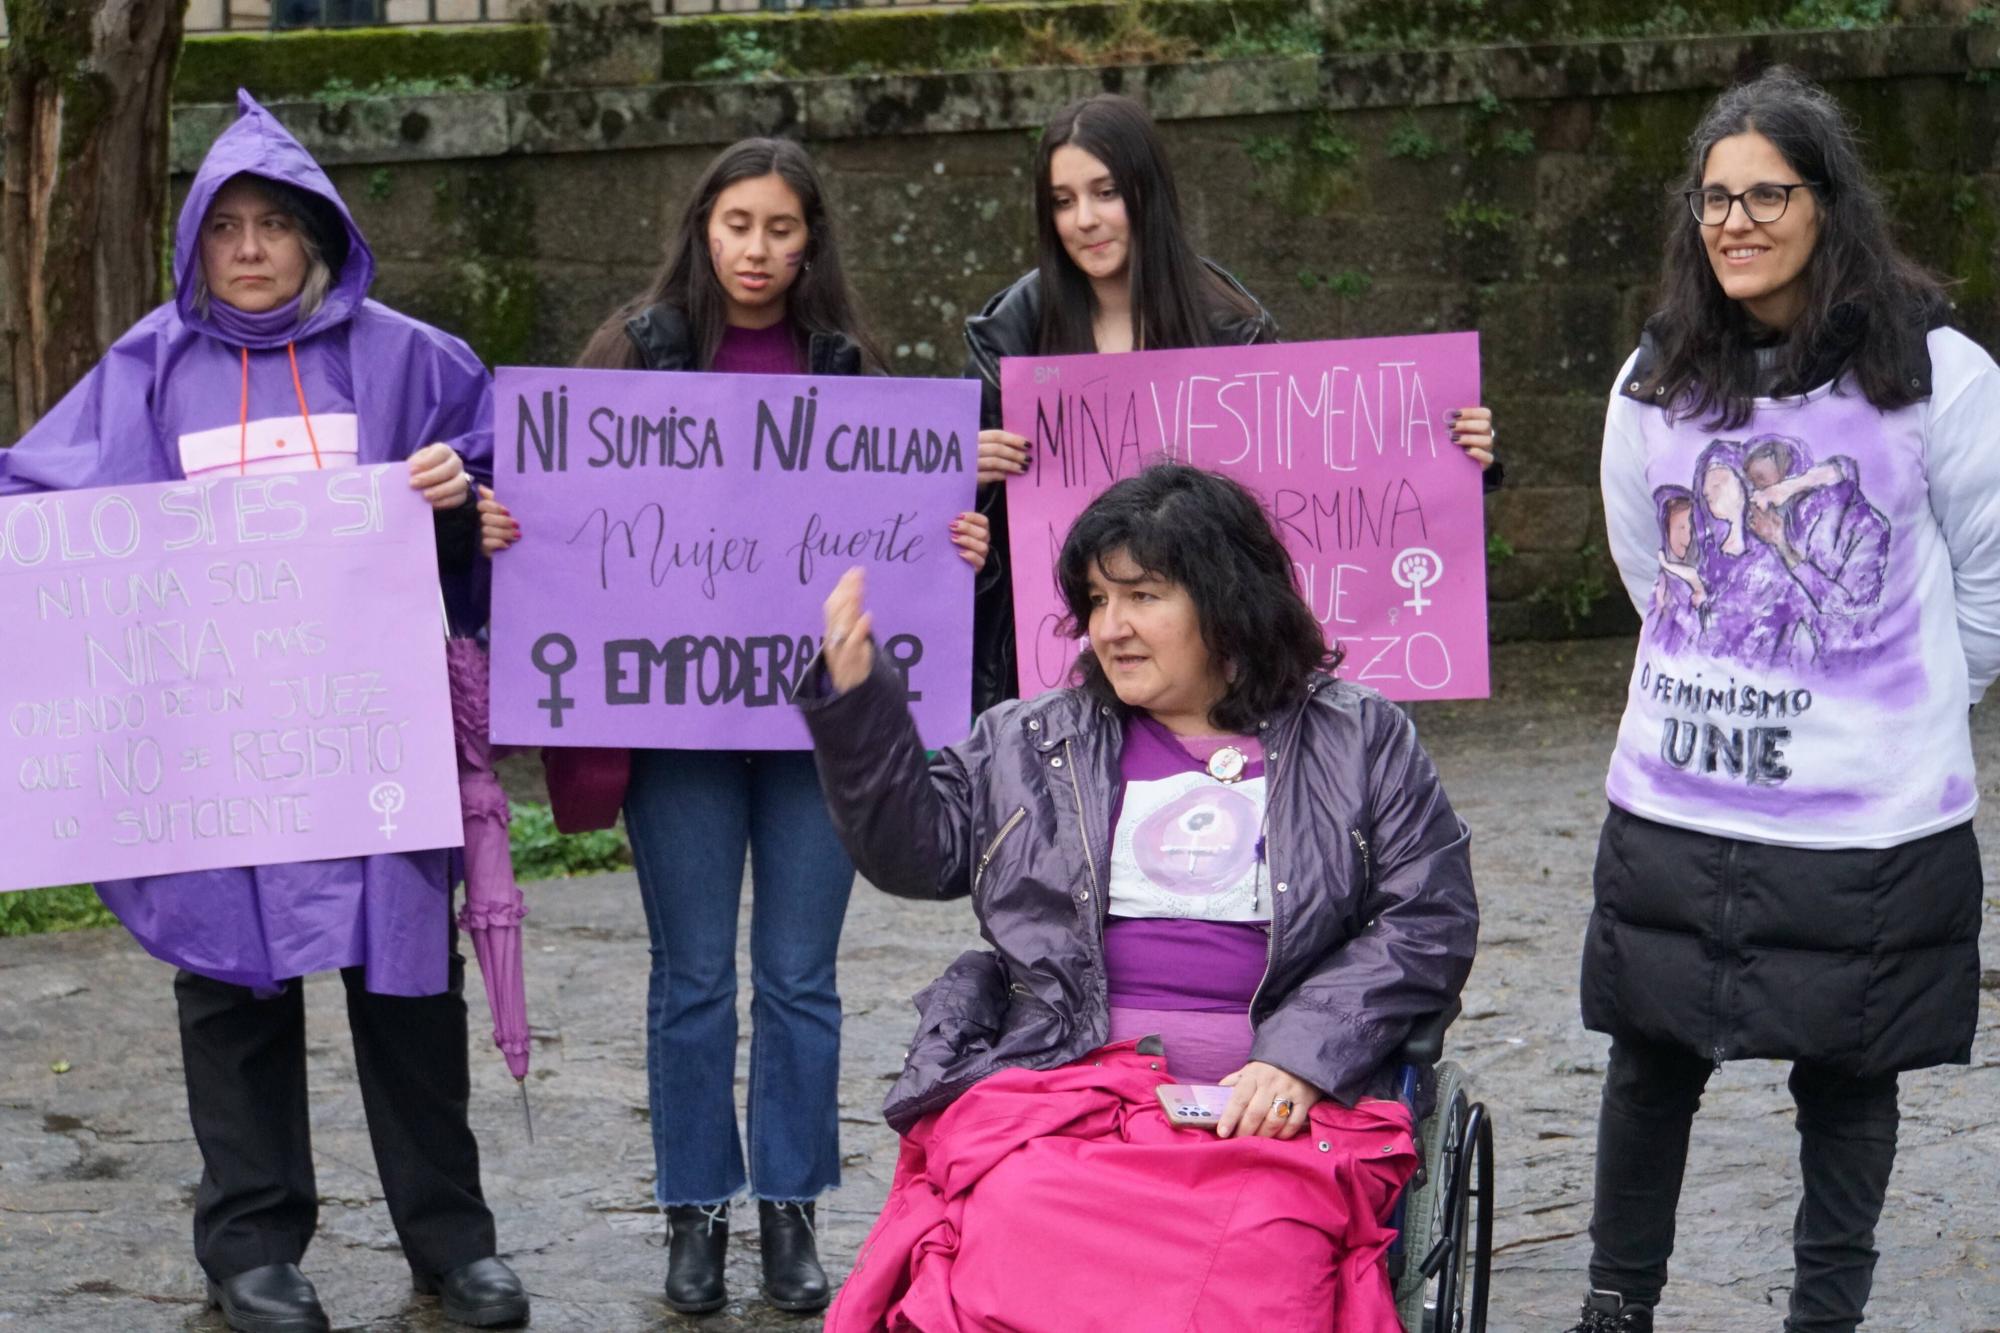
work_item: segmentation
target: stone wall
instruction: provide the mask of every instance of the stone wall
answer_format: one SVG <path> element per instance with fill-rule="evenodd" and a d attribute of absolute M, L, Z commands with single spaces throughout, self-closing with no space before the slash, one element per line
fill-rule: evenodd
<path fill-rule="evenodd" d="M 747 133 L 784 133 L 807 139 L 831 178 L 849 261 L 869 314 L 901 374 L 956 374 L 963 317 L 1031 263 L 1033 138 L 1045 114 L 1067 98 L 1104 87 L 1142 97 L 1162 123 L 1202 249 L 1243 277 L 1293 340 L 1466 328 L 1482 333 L 1486 392 L 1502 425 L 1509 484 L 1487 508 L 1494 635 L 1500 639 L 1625 631 L 1633 619 L 1606 560 L 1595 468 L 1604 395 L 1650 304 L 1670 184 L 1680 171 L 1685 136 L 1714 91 L 1742 73 L 1784 59 L 1828 82 L 1857 120 L 1912 250 L 1958 280 L 1963 326 L 1988 343 L 2000 328 L 1994 273 L 2000 198 L 1993 71 L 2000 33 L 1977 24 L 1826 32 L 1296 53 L 1098 69 L 1023 69 L 556 89 L 544 87 L 282 103 L 275 109 L 325 161 L 383 260 L 376 295 L 467 336 L 494 362 L 566 362 L 602 315 L 646 283 L 686 190 L 717 147 Z M 232 113 L 224 106 L 189 106 L 177 112 L 175 167 L 185 173 Z"/>

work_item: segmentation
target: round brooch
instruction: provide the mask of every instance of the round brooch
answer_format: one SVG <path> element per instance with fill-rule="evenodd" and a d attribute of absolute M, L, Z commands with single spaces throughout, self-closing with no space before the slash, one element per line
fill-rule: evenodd
<path fill-rule="evenodd" d="M 1234 783 L 1242 777 L 1248 762 L 1244 751 L 1232 745 L 1226 745 L 1214 752 L 1207 761 L 1206 770 L 1210 776 L 1224 783 Z"/>

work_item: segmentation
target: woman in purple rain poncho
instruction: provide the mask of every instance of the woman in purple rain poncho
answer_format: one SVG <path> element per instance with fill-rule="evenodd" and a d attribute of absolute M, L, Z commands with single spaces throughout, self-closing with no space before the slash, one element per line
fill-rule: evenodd
<path fill-rule="evenodd" d="M 450 854 L 442 850 L 163 875 L 97 885 L 101 898 L 151 954 L 180 968 L 175 980 L 191 1119 L 205 1167 L 194 1205 L 194 1245 L 211 1293 L 232 1328 L 281 1333 L 329 1328 L 311 1284 L 296 1267 L 317 1224 L 306 1093 L 302 976 L 341 968 L 363 1099 L 388 1206 L 420 1292 L 439 1291 L 447 1317 L 485 1327 L 525 1321 L 529 1305 L 518 1280 L 499 1259 L 467 1115 L 469 1088 L 462 963 L 452 946 Z M 472 477 L 490 477 L 490 381 L 479 359 L 459 340 L 367 299 L 374 257 L 330 181 L 301 145 L 245 93 L 239 118 L 210 148 L 178 220 L 174 299 L 141 319 L 61 402 L 0 459 L 0 494 L 409 460 L 411 479 L 438 512 L 448 599 L 463 614 L 476 605 L 469 569 L 477 521 L 467 503 Z"/>

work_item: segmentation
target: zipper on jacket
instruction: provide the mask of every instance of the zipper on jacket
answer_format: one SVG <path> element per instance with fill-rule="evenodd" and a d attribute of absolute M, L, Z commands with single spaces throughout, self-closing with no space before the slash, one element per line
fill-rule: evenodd
<path fill-rule="evenodd" d="M 1255 1011 L 1258 1000 L 1274 965 L 1278 926 L 1277 898 L 1274 891 L 1271 899 L 1265 968 L 1253 993 L 1246 1011 L 1246 1017 L 1254 1037 L 1256 1028 Z M 1277 796 L 1275 777 L 1277 762 L 1267 751 L 1265 756 L 1266 800 L 1260 823 L 1260 845 L 1268 849 L 1270 845 L 1268 841 L 1271 807 Z M 1259 874 L 1267 862 L 1260 857 Z"/>
<path fill-rule="evenodd" d="M 1103 914 L 1108 910 L 1098 879 L 1092 844 L 1092 836 L 1087 818 L 1079 780 L 1076 775 L 1076 769 L 1071 742 L 1065 738 L 1064 744 L 1065 766 L 1069 771 L 1079 824 L 1079 830 L 1097 910 L 1093 915 L 1101 923 Z"/>
<path fill-rule="evenodd" d="M 975 898 L 984 873 L 1004 840 L 1025 817 L 1027 812 L 1023 805 L 1006 821 L 984 851 L 977 864 L 972 882 L 972 892 Z"/>
<path fill-rule="evenodd" d="M 1357 847 L 1361 858 L 1362 884 L 1364 895 L 1372 886 L 1372 877 L 1371 854 L 1369 845 L 1359 828 L 1350 829 L 1350 837 Z"/>
<path fill-rule="evenodd" d="M 1720 902 L 1718 909 L 1716 972 L 1712 989 L 1712 1021 L 1711 1052 L 1714 1068 L 1719 1071 L 1724 1063 L 1723 1036 L 1725 1031 L 1723 1007 L 1727 974 L 1731 961 L 1732 950 L 1730 934 L 1735 902 L 1735 866 L 1740 843 L 1731 839 L 1725 853 Z"/>

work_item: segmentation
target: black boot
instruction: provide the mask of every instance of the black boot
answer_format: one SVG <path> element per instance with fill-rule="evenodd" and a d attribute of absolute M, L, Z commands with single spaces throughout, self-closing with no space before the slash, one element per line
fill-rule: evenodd
<path fill-rule="evenodd" d="M 331 1326 L 311 1283 L 293 1263 L 270 1264 L 238 1274 L 220 1283 L 210 1279 L 207 1283 L 208 1303 L 221 1309 L 228 1327 L 241 1333 L 327 1333 Z"/>
<path fill-rule="evenodd" d="M 704 1314 L 718 1310 L 728 1301 L 725 1280 L 729 1204 L 725 1203 L 710 1206 L 694 1205 L 669 1206 L 667 1210 L 670 1244 L 668 1272 L 665 1283 L 665 1300 L 672 1309 L 685 1314 Z"/>
<path fill-rule="evenodd" d="M 1580 1322 L 1565 1333 L 1653 1333 L 1653 1307 L 1627 1303 L 1619 1293 L 1593 1289 L 1582 1308 Z"/>
<path fill-rule="evenodd" d="M 438 1277 L 412 1274 L 417 1293 L 439 1295 L 443 1315 L 454 1322 L 479 1328 L 514 1327 L 529 1322 L 530 1301 L 517 1275 L 496 1256 L 471 1262 Z"/>
<path fill-rule="evenodd" d="M 830 1285 L 816 1254 L 815 1210 L 812 1202 L 758 1201 L 763 1280 L 762 1293 L 767 1303 L 778 1309 L 795 1313 L 823 1309 L 831 1299 Z"/>

